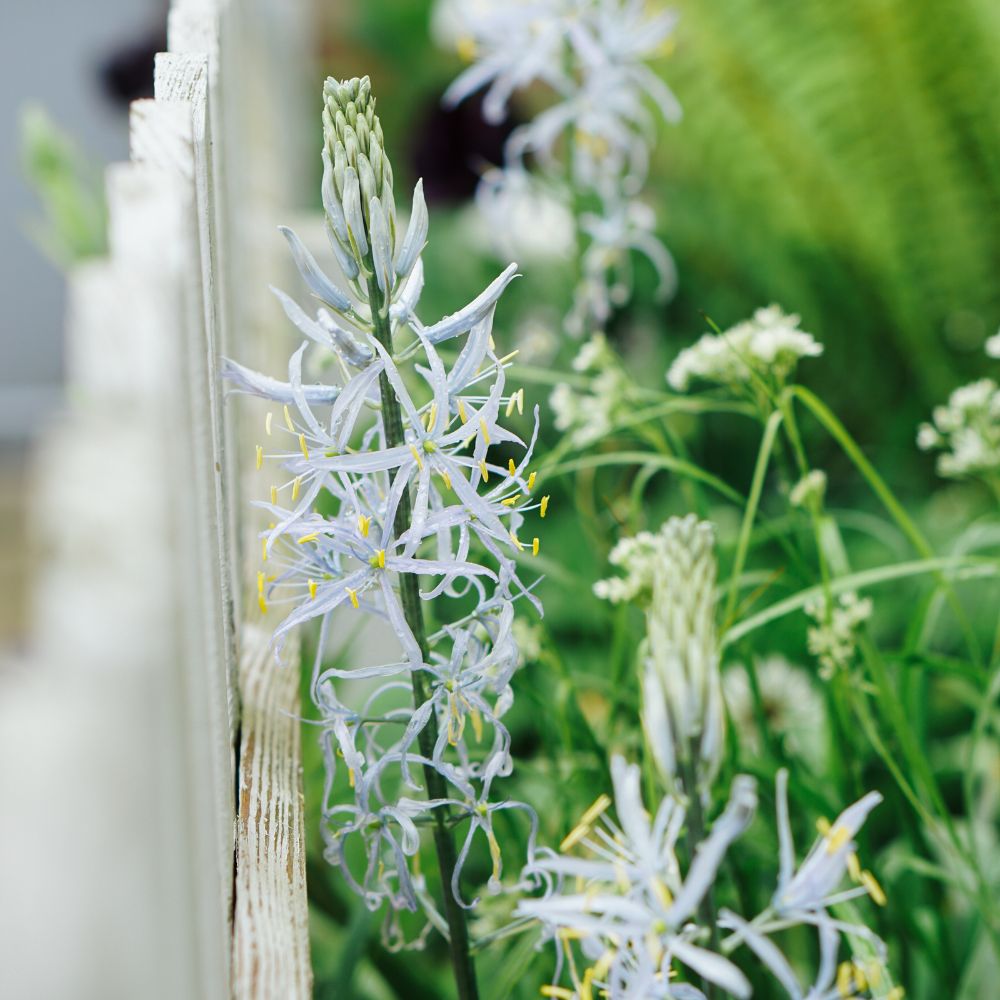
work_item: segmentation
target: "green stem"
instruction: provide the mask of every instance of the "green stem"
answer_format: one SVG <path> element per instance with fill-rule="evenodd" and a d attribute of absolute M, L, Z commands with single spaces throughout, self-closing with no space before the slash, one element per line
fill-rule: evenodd
<path fill-rule="evenodd" d="M 468 931 L 465 912 L 450 889 L 456 865 L 456 852 L 451 826 L 451 809 L 445 805 L 434 810 L 433 837 L 441 876 L 445 915 L 449 930 L 449 946 L 459 1000 L 479 1000 L 474 964 L 470 952 Z M 399 578 L 400 598 L 404 617 L 426 662 L 429 652 L 417 575 L 400 573 Z M 384 432 L 387 446 L 393 447 L 405 443 L 400 405 L 384 369 L 379 378 Z M 390 355 L 393 349 L 391 325 L 384 296 L 375 278 L 370 277 L 367 284 L 375 336 Z M 432 712 L 426 725 L 417 736 L 420 752 L 428 760 L 432 759 L 438 736 L 437 716 Z M 408 530 L 411 520 L 410 491 L 404 490 L 395 514 L 394 533 L 398 539 Z M 428 799 L 442 799 L 448 797 L 444 779 L 432 766 L 424 764 Z M 412 671 L 411 676 L 415 705 L 419 707 L 428 700 L 425 677 L 418 671 Z"/>
<path fill-rule="evenodd" d="M 698 751 L 697 740 L 692 740 L 688 752 L 679 759 L 680 777 L 688 804 L 686 840 L 689 870 L 694 861 L 697 848 L 704 839 L 706 831 L 705 817 L 700 795 L 698 789 L 696 760 Z M 699 918 L 703 926 L 710 928 L 710 946 L 712 951 L 719 952 L 719 933 L 716 919 L 713 888 L 710 886 L 698 907 Z M 699 985 L 708 1000 L 715 1000 L 719 995 L 714 984 L 704 979 Z"/>

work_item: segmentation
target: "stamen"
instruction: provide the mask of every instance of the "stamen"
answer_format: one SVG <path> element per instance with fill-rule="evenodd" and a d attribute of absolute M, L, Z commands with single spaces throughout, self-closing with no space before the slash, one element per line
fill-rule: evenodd
<path fill-rule="evenodd" d="M 265 573 L 262 571 L 258 571 L 257 576 L 257 589 L 259 595 L 263 595 L 264 591 L 265 583 Z"/>
<path fill-rule="evenodd" d="M 371 516 L 359 515 L 358 520 L 359 531 L 364 538 L 368 538 L 372 518 Z"/>
<path fill-rule="evenodd" d="M 377 562 L 379 568 L 385 568 L 385 549 L 379 549 L 377 553 Z"/>
<path fill-rule="evenodd" d="M 529 475 L 527 482 L 527 488 L 529 492 L 534 488 L 534 484 L 536 479 L 536 472 L 532 471 Z"/>
<path fill-rule="evenodd" d="M 550 498 L 549 494 L 542 497 L 540 504 L 540 514 L 541 518 L 545 518 L 547 511 Z"/>
<path fill-rule="evenodd" d="M 262 446 L 258 444 L 255 449 L 256 455 L 256 468 L 259 472 L 263 465 L 263 450 Z"/>
<path fill-rule="evenodd" d="M 486 465 L 485 460 L 480 460 L 479 464 L 479 468 L 484 482 L 489 482 L 489 473 Z"/>
<path fill-rule="evenodd" d="M 268 557 L 267 542 L 267 538 L 261 538 L 261 557 L 262 561 L 266 561 Z"/>
<path fill-rule="evenodd" d="M 887 902 L 886 894 L 873 874 L 866 870 L 861 872 L 860 881 L 874 902 L 879 906 L 885 906 Z"/>
<path fill-rule="evenodd" d="M 319 536 L 318 531 L 300 537 L 297 541 L 300 545 L 316 540 Z"/>
<path fill-rule="evenodd" d="M 566 852 L 587 836 L 594 821 L 608 809 L 612 801 L 607 794 L 602 793 L 583 814 L 579 822 L 562 841 L 560 845 L 560 852 Z"/>
<path fill-rule="evenodd" d="M 317 585 L 315 581 L 309 578 L 308 583 L 308 587 L 310 599 L 315 600 L 317 592 Z"/>
<path fill-rule="evenodd" d="M 486 422 L 484 418 L 480 416 L 479 423 L 485 444 L 488 446 L 490 445 L 490 437 Z"/>
<path fill-rule="evenodd" d="M 268 411 L 265 418 L 265 431 L 268 436 L 271 436 L 272 431 L 272 427 L 273 413 L 270 411 Z"/>
<path fill-rule="evenodd" d="M 410 443 L 409 448 L 419 469 L 422 471 L 424 467 L 422 458 L 416 448 L 414 444 Z"/>
<path fill-rule="evenodd" d="M 540 989 L 540 995 L 549 998 L 554 998 L 554 1000 L 574 1000 L 574 995 L 573 991 L 567 988 L 554 985 L 543 985 Z"/>
<path fill-rule="evenodd" d="M 270 488 L 270 500 L 272 505 L 276 505 L 278 498 L 277 491 L 277 487 L 272 484 Z"/>
<path fill-rule="evenodd" d="M 836 979 L 836 986 L 839 993 L 842 998 L 846 998 L 850 996 L 852 992 L 853 968 L 850 962 L 841 962 L 838 967 Z"/>
<path fill-rule="evenodd" d="M 267 614 L 268 608 L 264 595 L 258 595 L 258 603 L 260 610 L 262 614 Z"/>
<path fill-rule="evenodd" d="M 537 556 L 539 552 L 540 545 L 540 541 L 537 536 L 533 538 L 532 545 L 532 555 Z"/>
<path fill-rule="evenodd" d="M 508 462 L 508 471 L 510 476 L 516 475 L 516 466 L 513 458 L 510 458 Z"/>
<path fill-rule="evenodd" d="M 290 413 L 288 405 L 286 403 L 283 408 L 284 421 L 290 432 L 295 433 L 295 428 Z"/>
<path fill-rule="evenodd" d="M 291 498 L 294 503 L 297 500 L 299 495 L 301 483 L 301 477 L 299 476 L 294 478 L 292 489 Z"/>
<path fill-rule="evenodd" d="M 351 603 L 354 608 L 357 609 L 359 608 L 359 603 L 357 595 L 357 590 L 350 588 L 345 588 L 350 598 Z"/>
<path fill-rule="evenodd" d="M 860 882 L 862 873 L 858 856 L 853 850 L 847 855 L 846 862 L 848 872 L 851 878 L 855 882 Z"/>
<path fill-rule="evenodd" d="M 429 433 L 435 424 L 437 412 L 437 405 L 436 401 L 432 401 L 427 414 L 426 428 Z"/>
<path fill-rule="evenodd" d="M 304 433 L 300 433 L 298 437 L 300 449 L 305 459 L 309 460 L 310 457 Z"/>
<path fill-rule="evenodd" d="M 510 537 L 513 542 L 517 547 L 519 551 L 524 551 L 524 545 L 518 538 L 515 532 L 511 530 Z"/>
<path fill-rule="evenodd" d="M 447 488 L 451 490 L 451 481 L 450 474 L 446 470 L 442 470 L 441 475 L 444 482 Z"/>
<path fill-rule="evenodd" d="M 827 836 L 826 850 L 828 854 L 834 854 L 839 850 L 850 840 L 851 834 L 849 828 L 839 825 L 830 830 Z"/>
<path fill-rule="evenodd" d="M 516 405 L 516 394 L 512 394 L 509 398 L 505 410 L 505 416 L 509 418 L 512 414 Z"/>
<path fill-rule="evenodd" d="M 498 360 L 497 364 L 501 366 L 510 361 L 520 353 L 520 349 L 518 349 L 503 357 Z"/>
<path fill-rule="evenodd" d="M 519 415 L 523 415 L 525 394 L 524 393 L 524 389 L 522 386 L 516 394 L 517 398 L 517 408 Z"/>
<path fill-rule="evenodd" d="M 463 400 L 459 397 L 457 400 L 457 407 L 460 418 L 463 424 L 469 421 Z"/>

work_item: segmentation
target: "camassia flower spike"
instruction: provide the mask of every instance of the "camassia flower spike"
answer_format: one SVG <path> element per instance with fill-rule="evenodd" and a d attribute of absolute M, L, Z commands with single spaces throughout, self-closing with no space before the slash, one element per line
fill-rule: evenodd
<path fill-rule="evenodd" d="M 287 317 L 305 339 L 290 359 L 286 382 L 227 361 L 226 374 L 235 389 L 274 401 L 255 455 L 258 470 L 273 462 L 283 470 L 261 504 L 271 523 L 262 533 L 258 599 L 263 611 L 276 604 L 285 612 L 273 635 L 278 651 L 290 630 L 315 620 L 321 624 L 312 687 L 328 774 L 323 820 L 329 858 L 371 907 L 424 911 L 429 923 L 447 932 L 461 998 L 476 996 L 464 914 L 463 872 L 466 860 L 481 839 L 494 867 L 491 889 L 497 890 L 501 849 L 491 818 L 500 810 L 531 811 L 495 795 L 500 779 L 510 773 L 509 736 L 501 721 L 513 698 L 510 681 L 519 659 L 511 628 L 516 604 L 542 610 L 523 574 L 526 559 L 540 548 L 536 530 L 525 526 L 545 509 L 532 496 L 535 478 L 529 467 L 538 424 L 538 409 L 524 419 L 524 390 L 506 385 L 508 359 L 495 354 L 491 327 L 498 301 L 517 270 L 513 263 L 466 306 L 430 324 L 418 317 L 429 219 L 420 181 L 415 188 L 406 231 L 397 219 L 391 166 L 368 77 L 324 84 L 322 196 L 336 276 L 327 273 L 292 230 L 282 229 L 305 286 L 317 301 L 312 314 L 283 292 L 275 291 Z M 345 669 L 323 665 L 324 645 L 333 615 L 366 614 L 389 624 L 400 650 L 396 662 Z M 445 892 L 442 915 L 429 896 L 419 868 L 421 832 L 432 833 Z M 333 384 L 304 380 L 311 353 L 321 355 Z M 423 606 L 432 600 L 439 629 L 428 635 Z M 363 843 L 363 871 L 345 844 L 357 838 Z M 398 919 L 388 920 L 394 945 L 400 945 Z M 423 776 L 427 797 L 401 794 L 420 790 L 417 775 Z M 529 437 L 508 425 L 514 419 L 528 425 Z M 402 688 L 412 689 L 409 706 L 400 706 Z"/>

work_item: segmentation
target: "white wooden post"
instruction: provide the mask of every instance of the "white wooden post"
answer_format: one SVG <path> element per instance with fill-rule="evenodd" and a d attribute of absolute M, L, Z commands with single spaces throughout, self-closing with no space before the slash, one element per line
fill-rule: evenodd
<path fill-rule="evenodd" d="M 287 353 L 288 339 L 266 286 L 283 280 L 287 263 L 275 227 L 291 207 L 289 193 L 306 171 L 299 90 L 289 83 L 303 66 L 306 0 L 174 0 L 169 21 L 170 51 L 156 59 L 155 99 L 134 104 L 130 124 L 132 162 L 109 170 L 110 256 L 71 275 L 71 308 L 67 323 L 70 411 L 46 433 L 37 460 L 35 523 L 43 561 L 29 669 L 13 700 L 0 697 L 0 759 L 29 758 L 29 773 L 0 766 L 0 801 L 20 803 L 17 825 L 0 821 L 0 995 L 40 998 L 304 998 L 310 995 L 297 671 L 275 665 L 255 602 L 239 599 L 257 570 L 248 498 L 264 494 L 240 455 L 253 455 L 252 437 L 225 399 L 217 373 L 223 353 L 265 368 Z M 36 933 L 37 947 L 22 942 L 24 923 Z"/>

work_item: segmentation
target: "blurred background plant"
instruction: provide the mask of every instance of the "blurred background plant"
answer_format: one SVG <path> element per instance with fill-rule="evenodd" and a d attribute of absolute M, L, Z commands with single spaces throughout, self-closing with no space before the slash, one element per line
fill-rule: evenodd
<path fill-rule="evenodd" d="M 656 270 L 635 254 L 633 297 L 610 315 L 604 339 L 583 347 L 563 341 L 560 327 L 573 293 L 572 250 L 562 218 L 540 210 L 510 215 L 502 253 L 520 250 L 524 277 L 512 285 L 497 315 L 498 334 L 521 349 L 511 373 L 533 398 L 553 396 L 554 424 L 543 427 L 539 487 L 552 495 L 543 553 L 545 621 L 532 629 L 510 722 L 516 763 L 512 795 L 541 806 L 541 842 L 557 845 L 607 780 L 611 752 L 641 756 L 637 654 L 645 630 L 636 608 L 608 605 L 590 594 L 616 541 L 693 510 L 716 524 L 719 542 L 723 688 L 731 733 L 717 787 L 725 789 L 737 769 L 760 778 L 761 806 L 742 851 L 723 873 L 747 912 L 766 901 L 774 816 L 774 776 L 786 766 L 798 842 L 807 847 L 811 824 L 875 787 L 886 797 L 859 838 L 889 897 L 872 926 L 888 942 L 891 972 L 912 997 L 985 997 L 996 972 L 997 810 L 997 524 L 995 498 L 979 481 L 941 479 L 914 441 L 918 425 L 962 383 L 997 372 L 982 347 L 1000 321 L 1000 165 L 1000 49 L 1000 10 L 983 0 L 956 4 L 807 0 L 791 9 L 753 0 L 701 4 L 679 0 L 672 47 L 652 64 L 684 108 L 681 122 L 660 125 L 644 197 L 656 211 L 656 232 L 677 261 L 678 289 L 667 304 L 656 300 Z M 377 0 L 325 10 L 323 73 L 369 72 L 379 87 L 385 130 L 410 157 L 396 157 L 403 184 L 422 176 L 434 210 L 425 301 L 444 313 L 495 274 L 498 256 L 472 198 L 481 174 L 503 162 L 503 141 L 547 100 L 539 87 L 513 95 L 505 122 L 486 124 L 476 94 L 455 109 L 442 106 L 442 94 L 467 65 L 468 49 L 442 52 L 431 3 Z M 396 957 L 377 944 L 377 921 L 354 906 L 318 862 L 310 870 L 318 996 L 437 996 L 447 986 L 442 947 Z M 711 389 L 675 396 L 663 379 L 673 359 L 707 331 L 727 329 L 772 302 L 797 315 L 824 355 L 804 363 L 780 405 L 761 407 L 769 394 Z M 525 933 L 502 938 L 478 957 L 485 996 L 530 997 L 551 974 L 552 958 Z M 510 920 L 510 901 L 500 896 L 478 909 L 472 936 L 496 935 Z M 816 961 L 812 938 L 794 933 L 785 944 L 798 971 Z M 774 982 L 751 974 L 758 996 L 778 996 Z M 308 788 L 320 775 L 318 756 L 310 761 Z M 469 862 L 485 877 L 489 858 Z M 331 659 L 350 662 L 348 643 Z"/>

